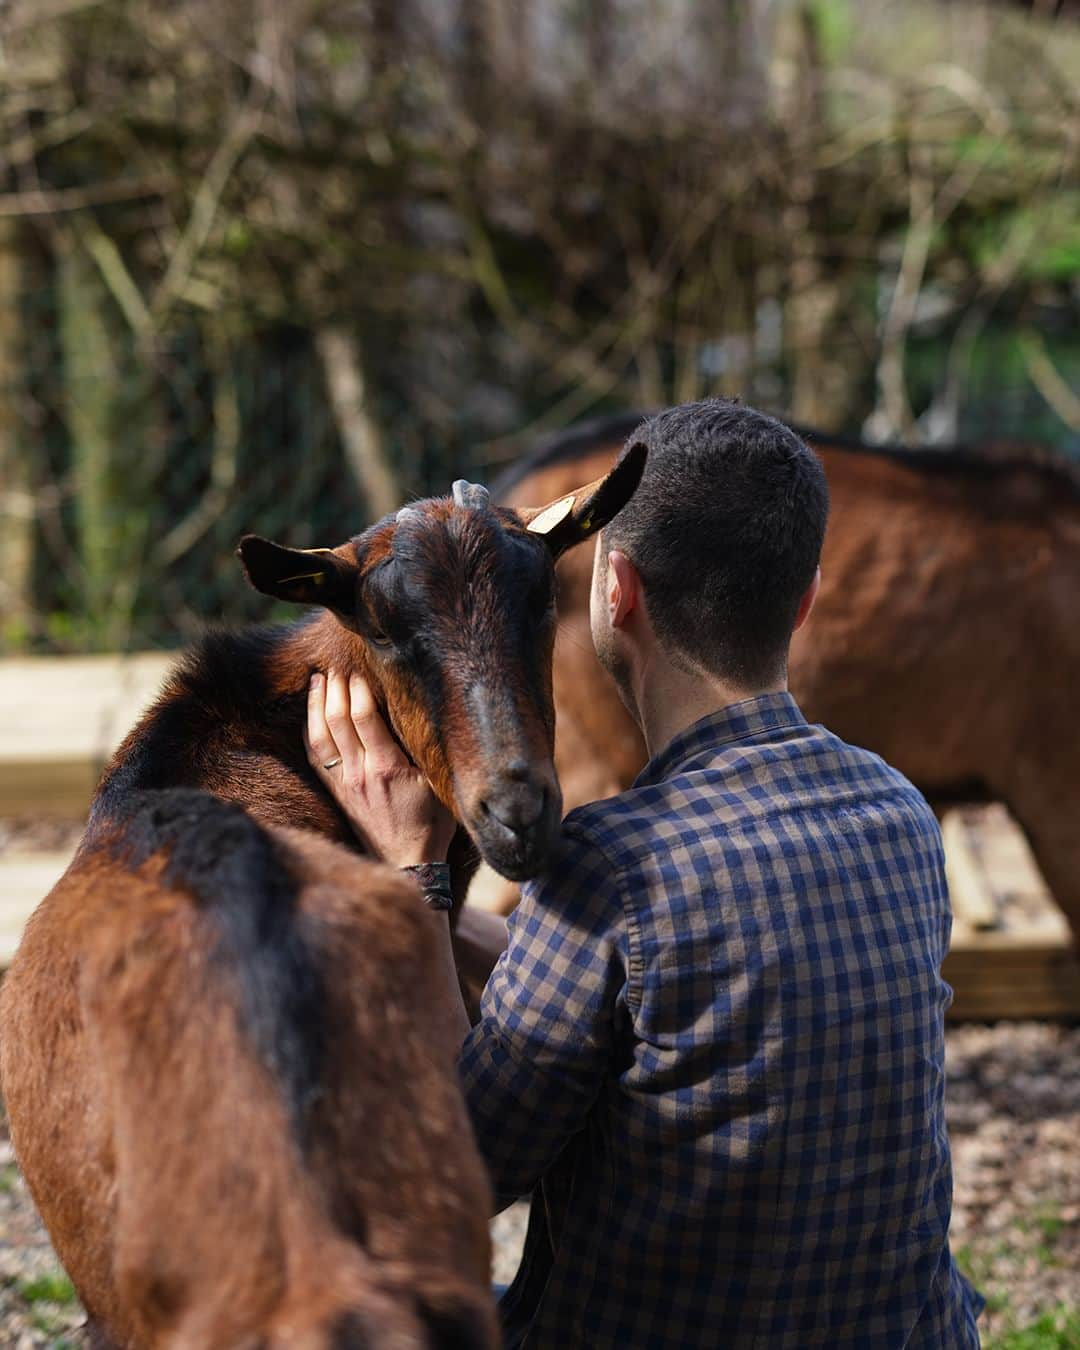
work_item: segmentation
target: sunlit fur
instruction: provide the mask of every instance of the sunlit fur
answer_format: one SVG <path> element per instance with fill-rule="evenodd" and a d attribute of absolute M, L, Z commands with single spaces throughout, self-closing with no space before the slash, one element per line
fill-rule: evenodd
<path fill-rule="evenodd" d="M 488 1190 L 455 1080 L 455 1049 L 420 992 L 437 978 L 437 956 L 423 903 L 405 878 L 306 831 L 263 830 L 238 808 L 200 792 L 171 789 L 133 794 L 126 818 L 101 829 L 32 917 L 0 997 L 0 1070 L 15 1151 L 52 1241 L 96 1329 L 91 1344 L 128 1350 L 334 1350 L 341 1345 L 420 1350 L 448 1344 L 491 1350 L 496 1341 L 489 1289 Z M 334 1339 L 347 1320 L 357 1334 L 350 1342 Z"/>

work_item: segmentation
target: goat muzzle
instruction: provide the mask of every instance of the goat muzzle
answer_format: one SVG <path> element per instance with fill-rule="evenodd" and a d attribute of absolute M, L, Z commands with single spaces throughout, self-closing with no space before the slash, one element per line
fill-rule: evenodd
<path fill-rule="evenodd" d="M 512 765 L 488 783 L 468 814 L 468 826 L 486 861 L 499 873 L 511 880 L 522 881 L 535 876 L 541 871 L 558 834 L 561 817 L 561 794 L 554 776 Z"/>

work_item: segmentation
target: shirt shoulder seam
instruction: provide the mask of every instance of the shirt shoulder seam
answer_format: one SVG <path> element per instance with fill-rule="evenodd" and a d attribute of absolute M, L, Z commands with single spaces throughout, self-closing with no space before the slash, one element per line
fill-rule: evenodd
<path fill-rule="evenodd" d="M 571 821 L 563 827 L 568 833 L 604 858 L 611 868 L 612 884 L 618 896 L 627 932 L 627 1004 L 633 1011 L 640 1011 L 642 1004 L 642 987 L 644 968 L 641 952 L 641 934 L 636 914 L 627 902 L 627 888 L 625 884 L 625 872 L 628 864 L 612 854 L 606 844 L 597 839 L 591 831 L 577 822 Z"/>

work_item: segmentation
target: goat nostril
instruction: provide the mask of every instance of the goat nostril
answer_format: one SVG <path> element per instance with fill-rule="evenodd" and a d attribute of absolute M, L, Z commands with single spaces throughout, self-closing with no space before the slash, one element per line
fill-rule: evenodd
<path fill-rule="evenodd" d="M 507 764 L 503 771 L 506 778 L 511 781 L 518 783 L 527 782 L 530 776 L 530 763 L 524 759 L 518 759 Z"/>
<path fill-rule="evenodd" d="M 515 833 L 521 833 L 531 828 L 542 818 L 550 800 L 550 792 L 547 785 L 512 782 L 507 784 L 490 799 L 479 801 L 480 812 Z"/>

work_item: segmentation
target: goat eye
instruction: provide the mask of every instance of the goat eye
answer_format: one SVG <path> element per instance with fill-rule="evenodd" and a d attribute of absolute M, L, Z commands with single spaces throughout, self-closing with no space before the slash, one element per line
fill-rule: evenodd
<path fill-rule="evenodd" d="M 361 617 L 360 629 L 367 641 L 376 648 L 388 648 L 393 645 L 390 637 L 376 619 L 369 608 Z"/>

